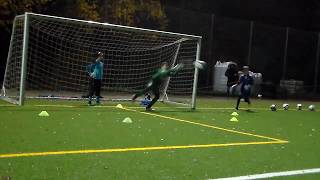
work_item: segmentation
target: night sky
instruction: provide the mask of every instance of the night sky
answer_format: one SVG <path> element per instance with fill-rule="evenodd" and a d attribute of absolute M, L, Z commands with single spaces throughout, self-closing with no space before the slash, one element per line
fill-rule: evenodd
<path fill-rule="evenodd" d="M 234 19 L 247 20 L 253 20 L 253 21 L 281 27 L 291 27 L 291 28 L 317 32 L 320 31 L 320 0 L 163 0 L 165 9 L 171 9 L 170 14 L 167 14 L 169 25 L 168 31 L 194 34 L 201 35 L 209 33 L 210 21 L 210 14 L 214 14 L 221 17 L 229 17 Z M 10 38 L 10 35 L 6 32 L 5 34 L 2 28 L 0 39 L 2 43 L 0 50 L 0 83 L 2 80 L 6 61 Z M 202 23 L 202 27 L 195 27 L 189 19 L 183 19 L 184 23 L 183 29 L 181 28 L 179 16 L 181 16 L 182 12 L 190 12 L 194 15 L 193 20 Z M 208 36 L 204 35 L 205 40 L 203 44 L 208 43 L 209 39 Z M 208 18 L 202 22 L 201 21 L 202 17 Z M 202 54 L 208 54 L 206 49 Z"/>
<path fill-rule="evenodd" d="M 248 20 L 251 20 L 273 25 L 286 26 L 292 27 L 300 29 L 318 31 L 320 30 L 320 14 L 320 0 L 200 0 L 179 0 L 181 1 L 165 0 L 166 5 L 178 7 L 183 7 L 184 9 L 208 13 L 213 13 L 216 15 Z"/>

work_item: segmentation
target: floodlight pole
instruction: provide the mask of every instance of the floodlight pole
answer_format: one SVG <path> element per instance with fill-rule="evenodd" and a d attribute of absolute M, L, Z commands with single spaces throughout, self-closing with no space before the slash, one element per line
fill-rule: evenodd
<path fill-rule="evenodd" d="M 208 56 L 210 60 L 208 63 L 208 67 L 207 67 L 209 71 L 210 72 L 211 72 L 210 66 L 211 67 L 209 63 L 210 63 L 213 58 L 213 42 L 214 36 L 215 20 L 215 15 L 213 14 L 211 14 L 211 23 L 210 27 L 209 42 L 209 54 Z M 206 85 L 209 86 L 210 82 L 211 73 L 206 73 L 208 74 L 207 75 Z"/>
<path fill-rule="evenodd" d="M 248 50 L 248 54 L 247 65 L 249 65 L 250 67 L 251 57 L 252 45 L 253 33 L 254 21 L 250 21 L 250 28 L 249 41 Z"/>
<path fill-rule="evenodd" d="M 196 101 L 197 89 L 198 77 L 199 73 L 199 69 L 195 67 L 194 77 L 193 90 L 192 97 L 191 108 L 194 109 L 196 108 Z M 197 43 L 197 47 L 196 60 L 200 60 L 201 44 L 201 39 L 199 39 Z"/>
<path fill-rule="evenodd" d="M 29 32 L 29 13 L 26 12 L 24 16 L 24 24 L 23 41 L 22 57 L 21 68 L 20 86 L 19 103 L 20 106 L 24 105 L 25 93 L 25 85 L 27 65 L 28 51 Z"/>
<path fill-rule="evenodd" d="M 318 75 L 319 69 L 318 71 L 319 66 L 319 62 L 320 50 L 320 33 L 319 31 L 318 36 L 317 48 L 316 57 L 315 71 L 314 74 L 315 72 L 314 77 L 314 85 L 313 92 L 316 93 L 318 84 Z"/>
<path fill-rule="evenodd" d="M 286 34 L 285 47 L 284 52 L 283 65 L 282 80 L 285 80 L 286 76 L 286 72 L 287 58 L 288 45 L 289 33 L 289 27 L 287 27 L 286 30 Z"/>

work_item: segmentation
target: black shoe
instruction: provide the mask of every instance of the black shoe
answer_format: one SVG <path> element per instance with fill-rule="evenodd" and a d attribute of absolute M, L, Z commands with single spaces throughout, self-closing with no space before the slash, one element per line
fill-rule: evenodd
<path fill-rule="evenodd" d="M 134 102 L 136 100 L 137 96 L 135 93 L 133 96 L 132 94 L 131 101 Z"/>
<path fill-rule="evenodd" d="M 155 110 L 150 107 L 146 107 L 146 111 L 153 111 Z"/>

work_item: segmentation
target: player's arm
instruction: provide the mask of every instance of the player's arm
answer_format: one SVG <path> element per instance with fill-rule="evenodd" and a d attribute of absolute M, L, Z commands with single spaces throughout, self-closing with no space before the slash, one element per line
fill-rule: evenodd
<path fill-rule="evenodd" d="M 97 74 L 98 67 L 96 67 L 96 64 L 91 64 L 91 69 L 89 75 L 91 78 L 95 78 Z"/>
<path fill-rule="evenodd" d="M 86 69 L 87 72 L 90 77 L 92 77 L 94 64 L 91 64 L 87 66 Z"/>
<path fill-rule="evenodd" d="M 91 72 L 91 70 L 92 64 L 90 64 L 86 66 L 86 71 L 89 75 Z"/>
<path fill-rule="evenodd" d="M 243 76 L 241 76 L 237 82 L 237 83 L 230 87 L 233 88 L 241 84 L 242 82 L 243 84 Z"/>

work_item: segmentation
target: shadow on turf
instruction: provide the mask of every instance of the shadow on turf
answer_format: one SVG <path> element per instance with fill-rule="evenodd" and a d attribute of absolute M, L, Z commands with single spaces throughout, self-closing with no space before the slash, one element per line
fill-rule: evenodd
<path fill-rule="evenodd" d="M 249 113 L 256 113 L 256 112 L 250 109 L 243 109 L 241 110 L 240 108 L 240 111 L 243 111 Z"/>

